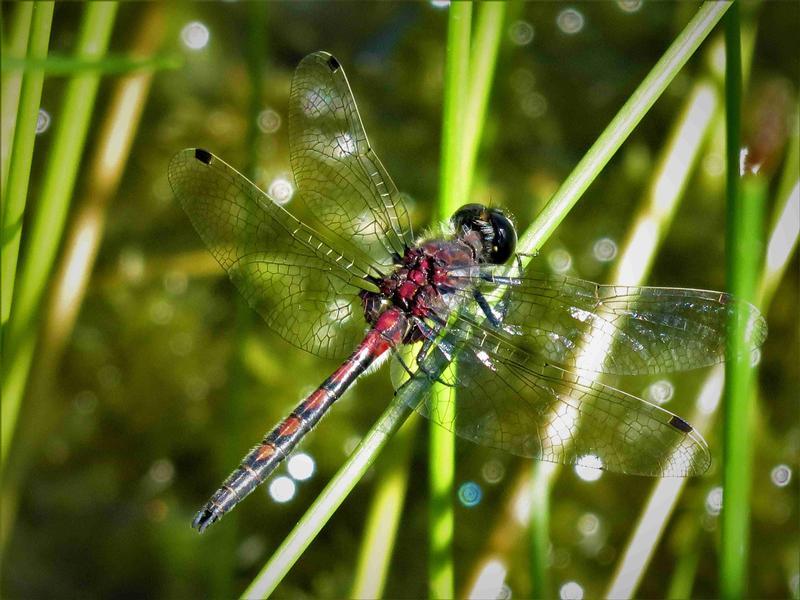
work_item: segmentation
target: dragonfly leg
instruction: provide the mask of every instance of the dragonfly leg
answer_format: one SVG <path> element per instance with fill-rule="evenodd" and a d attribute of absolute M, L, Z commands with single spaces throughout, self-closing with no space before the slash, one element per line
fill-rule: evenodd
<path fill-rule="evenodd" d="M 473 296 L 475 300 L 488 320 L 495 329 L 500 329 L 502 324 L 501 321 L 505 318 L 506 314 L 507 304 L 500 302 L 501 310 L 500 319 L 489 305 L 487 300 L 479 290 L 475 289 L 473 292 Z"/>

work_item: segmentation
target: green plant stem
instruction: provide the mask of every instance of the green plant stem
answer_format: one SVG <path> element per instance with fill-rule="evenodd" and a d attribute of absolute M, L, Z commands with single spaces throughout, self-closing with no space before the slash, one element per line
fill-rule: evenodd
<path fill-rule="evenodd" d="M 4 356 L 7 343 L 6 332 L 14 291 L 18 254 L 21 237 L 23 217 L 26 205 L 30 172 L 36 133 L 36 127 L 44 79 L 43 73 L 33 73 L 25 76 L 22 83 L 14 137 L 9 164 L 9 174 L 7 185 L 3 190 L 2 212 L 2 251 L 0 281 L 0 331 Z M 38 2 L 33 5 L 31 33 L 28 45 L 28 56 L 35 58 L 45 57 L 47 53 L 54 6 L 53 2 Z M 13 423 L 16 414 L 9 414 Z M 8 399 L 4 393 L 3 407 Z M 3 425 L 3 440 L 7 430 Z M 3 421 L 7 420 L 4 412 Z"/>
<path fill-rule="evenodd" d="M 531 586 L 530 595 L 535 598 L 552 598 L 552 590 L 548 565 L 548 558 L 550 543 L 550 533 L 549 529 L 550 517 L 550 483 L 552 478 L 551 473 L 554 469 L 554 464 L 535 461 L 532 466 L 532 476 L 530 490 L 532 497 L 531 507 L 530 568 Z"/>
<path fill-rule="evenodd" d="M 0 152 L 0 160 L 2 164 L 0 168 L 0 189 L 5 190 L 7 181 L 11 146 L 17 121 L 17 117 L 22 81 L 22 73 L 7 73 L 3 69 L 2 76 L 2 88 L 0 110 L 2 114 Z M 25 2 L 16 5 L 10 29 L 11 33 L 8 39 L 3 39 L 2 50 L 3 54 L 10 53 L 21 56 L 26 53 L 30 32 L 33 9 L 33 3 Z"/>
<path fill-rule="evenodd" d="M 377 464 L 380 473 L 365 524 L 365 531 L 360 550 L 350 597 L 355 598 L 379 598 L 383 596 L 388 571 L 408 484 L 412 444 L 420 418 L 413 418 L 408 420 L 391 442 L 391 448 L 385 456 L 385 460 Z"/>
<path fill-rule="evenodd" d="M 750 494 L 752 475 L 753 432 L 751 415 L 753 411 L 753 368 L 747 342 L 747 321 L 736 314 L 728 346 L 729 352 L 726 374 L 725 417 L 723 429 L 723 478 L 724 504 L 722 514 L 722 536 L 720 581 L 723 598 L 740 598 L 746 596 L 746 585 L 749 538 Z M 752 302 L 755 298 L 757 277 L 761 256 L 761 239 L 767 182 L 759 176 L 747 176 L 742 183 L 741 193 L 730 210 L 729 240 L 734 247 L 728 250 L 733 255 L 729 263 L 729 290 L 738 298 Z"/>
<path fill-rule="evenodd" d="M 692 597 L 692 589 L 695 580 L 700 559 L 699 540 L 699 536 L 694 532 L 688 545 L 687 551 L 680 554 L 677 559 L 676 567 L 666 594 L 667 600 L 682 600 Z"/>
<path fill-rule="evenodd" d="M 40 305 L 60 243 L 91 117 L 99 81 L 99 76 L 92 74 L 74 77 L 68 84 L 54 139 L 41 189 L 41 195 L 34 214 L 30 233 L 26 240 L 25 262 L 21 265 L 19 281 L 14 290 L 12 313 L 4 334 L 4 367 L 9 369 L 2 381 L 2 463 L 4 467 L 8 449 L 14 433 L 17 416 L 34 353 Z M 76 54 L 80 56 L 99 56 L 105 52 L 111 32 L 117 8 L 116 2 L 87 3 Z"/>
<path fill-rule="evenodd" d="M 465 121 L 470 67 L 470 41 L 472 4 L 466 3 L 451 3 L 449 10 L 443 99 L 441 168 L 440 173 L 440 190 L 437 214 L 439 219 L 448 219 L 462 203 L 470 183 L 464 180 L 462 147 L 466 136 L 464 129 L 475 125 Z M 452 556 L 454 525 L 453 490 L 455 471 L 455 433 L 433 425 L 429 430 L 429 544 L 428 585 L 430 598 L 452 598 L 454 594 L 454 572 Z M 452 388 L 436 383 L 432 392 L 432 402 L 454 402 Z"/>
<path fill-rule="evenodd" d="M 742 598 L 746 593 L 749 535 L 750 496 L 753 442 L 751 417 L 753 400 L 752 388 L 753 370 L 746 340 L 746 319 L 735 313 L 728 343 L 724 424 L 723 429 L 723 480 L 724 502 L 721 518 L 721 550 L 720 589 L 722 598 Z M 740 179 L 741 87 L 741 59 L 739 3 L 735 2 L 725 20 L 726 46 L 726 145 L 728 221 L 727 228 L 727 272 L 730 292 L 742 300 L 754 301 L 762 251 L 762 229 L 767 183 L 762 176 L 747 173 Z"/>
<path fill-rule="evenodd" d="M 410 413 L 408 402 L 423 391 L 418 387 L 410 386 L 407 393 L 398 393 L 352 454 L 324 489 L 242 595 L 243 598 L 262 598 L 271 594 L 289 570 L 374 461 L 378 454 L 407 418 Z"/>
<path fill-rule="evenodd" d="M 626 139 L 721 18 L 730 5 L 726 2 L 707 1 L 703 4 L 696 14 L 641 83 L 539 215 L 527 233 L 519 240 L 518 252 L 532 256 L 537 252 Z"/>
<path fill-rule="evenodd" d="M 466 203 L 471 191 L 470 186 L 486 117 L 486 111 L 491 90 L 507 6 L 506 2 L 484 2 L 479 5 L 478 15 L 475 33 L 473 37 L 469 62 L 469 76 L 466 108 L 463 117 L 463 123 L 470 128 L 464 132 L 461 148 L 461 179 L 465 182 L 464 197 L 459 200 L 461 204 Z"/>

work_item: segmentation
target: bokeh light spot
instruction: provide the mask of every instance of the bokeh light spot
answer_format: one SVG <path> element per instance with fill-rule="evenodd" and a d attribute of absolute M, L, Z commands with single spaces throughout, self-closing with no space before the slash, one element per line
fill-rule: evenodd
<path fill-rule="evenodd" d="M 281 127 L 282 120 L 279 114 L 274 109 L 265 109 L 259 113 L 257 120 L 257 125 L 262 132 L 270 134 L 276 132 Z"/>
<path fill-rule="evenodd" d="M 291 201 L 294 194 L 294 187 L 290 181 L 285 177 L 276 177 L 270 184 L 268 188 L 268 193 L 275 202 L 280 205 L 284 205 Z"/>
<path fill-rule="evenodd" d="M 477 483 L 470 481 L 464 483 L 459 487 L 458 494 L 458 498 L 462 505 L 469 507 L 473 507 L 480 503 L 482 499 L 482 489 Z"/>
<path fill-rule="evenodd" d="M 194 21 L 185 25 L 181 31 L 181 38 L 185 46 L 193 50 L 198 50 L 204 48 L 208 43 L 210 38 L 210 34 L 207 26 L 200 22 Z"/>
<path fill-rule="evenodd" d="M 647 387 L 645 394 L 645 398 L 652 403 L 659 405 L 663 405 L 673 398 L 674 390 L 674 385 L 668 380 L 658 380 Z"/>
<path fill-rule="evenodd" d="M 781 464 L 773 468 L 771 472 L 771 479 L 774 484 L 779 487 L 784 487 L 790 484 L 792 472 L 789 466 Z"/>
<path fill-rule="evenodd" d="M 571 268 L 572 262 L 572 258 L 569 252 L 563 249 L 555 249 L 547 255 L 547 260 L 550 267 L 555 273 L 562 274 L 566 272 Z"/>
<path fill-rule="evenodd" d="M 503 478 L 505 474 L 505 468 L 502 462 L 496 459 L 491 459 L 484 464 L 482 468 L 482 476 L 487 483 L 494 484 L 499 483 Z"/>
<path fill-rule="evenodd" d="M 559 591 L 559 597 L 563 600 L 582 600 L 584 596 L 584 591 L 581 585 L 574 581 L 569 581 L 562 585 Z"/>
<path fill-rule="evenodd" d="M 581 457 L 575 466 L 575 472 L 578 476 L 581 479 L 588 482 L 594 482 L 601 478 L 603 471 L 601 470 L 603 463 L 601 459 L 595 455 L 590 454 Z"/>
<path fill-rule="evenodd" d="M 618 0 L 617 4 L 620 9 L 625 12 L 630 13 L 636 12 L 641 9 L 643 3 L 642 0 Z"/>
<path fill-rule="evenodd" d="M 40 108 L 38 112 L 35 131 L 37 135 L 45 132 L 49 127 L 51 122 L 51 118 L 49 114 L 46 110 Z"/>
<path fill-rule="evenodd" d="M 515 45 L 522 46 L 530 44 L 534 37 L 534 29 L 531 24 L 520 19 L 512 24 L 509 29 L 509 35 L 511 40 Z"/>
<path fill-rule="evenodd" d="M 593 246 L 593 254 L 596 259 L 601 262 L 608 262 L 614 259 L 617 254 L 617 245 L 612 239 L 605 237 L 597 240 Z"/>
<path fill-rule="evenodd" d="M 299 481 L 307 480 L 312 476 L 315 470 L 315 463 L 311 456 L 306 453 L 299 453 L 301 454 L 294 455 L 288 460 L 287 469 L 291 477 Z"/>
<path fill-rule="evenodd" d="M 722 487 L 718 486 L 712 489 L 708 494 L 706 498 L 705 505 L 707 513 L 713 516 L 719 515 L 721 511 L 723 503 L 723 491 Z"/>
<path fill-rule="evenodd" d="M 296 484 L 292 479 L 286 476 L 281 476 L 274 479 L 269 486 L 269 494 L 275 502 L 282 503 L 286 503 L 294 497 L 296 492 Z"/>
<path fill-rule="evenodd" d="M 585 20 L 583 14 L 572 8 L 567 8 L 560 12 L 557 18 L 557 25 L 562 32 L 569 34 L 575 34 L 579 32 L 583 29 Z"/>

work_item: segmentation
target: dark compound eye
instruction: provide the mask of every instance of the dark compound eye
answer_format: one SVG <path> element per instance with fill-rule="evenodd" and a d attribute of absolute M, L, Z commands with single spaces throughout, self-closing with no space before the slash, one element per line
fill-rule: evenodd
<path fill-rule="evenodd" d="M 515 227 L 511 220 L 498 209 L 490 209 L 490 219 L 494 232 L 494 237 L 492 241 L 492 246 L 489 255 L 489 262 L 495 264 L 502 264 L 508 261 L 510 257 L 514 254 L 517 242 L 517 235 Z"/>
<path fill-rule="evenodd" d="M 457 232 L 465 230 L 477 230 L 481 235 L 484 247 L 484 260 L 493 264 L 503 264 L 512 256 L 516 248 L 517 236 L 515 228 L 512 222 L 500 209 L 490 208 L 480 204 L 467 204 L 458 209 L 451 218 L 453 224 Z"/>
<path fill-rule="evenodd" d="M 479 222 L 486 222 L 487 211 L 486 207 L 480 204 L 473 203 L 464 205 L 455 212 L 451 218 L 451 220 L 457 232 L 463 228 L 470 229 L 480 229 Z"/>

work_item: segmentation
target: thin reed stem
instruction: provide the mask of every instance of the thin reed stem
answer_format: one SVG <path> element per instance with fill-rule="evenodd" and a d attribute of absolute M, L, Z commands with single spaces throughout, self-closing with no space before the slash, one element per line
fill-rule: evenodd
<path fill-rule="evenodd" d="M 30 73 L 24 77 L 21 90 L 15 132 L 9 162 L 9 177 L 2 193 L 2 251 L 0 281 L 0 329 L 4 354 L 7 346 L 7 335 L 6 328 L 10 314 L 16 276 L 18 254 L 22 231 L 23 218 L 27 200 L 29 180 L 44 78 L 44 73 Z M 28 47 L 28 57 L 41 58 L 47 55 L 54 6 L 53 2 L 38 2 L 33 5 L 31 32 Z M 5 440 L 9 432 L 5 424 L 8 419 L 11 425 L 16 418 L 16 408 L 6 407 L 8 398 L 4 393 L 2 438 Z M 6 446 L 3 440 L 3 455 Z"/>

